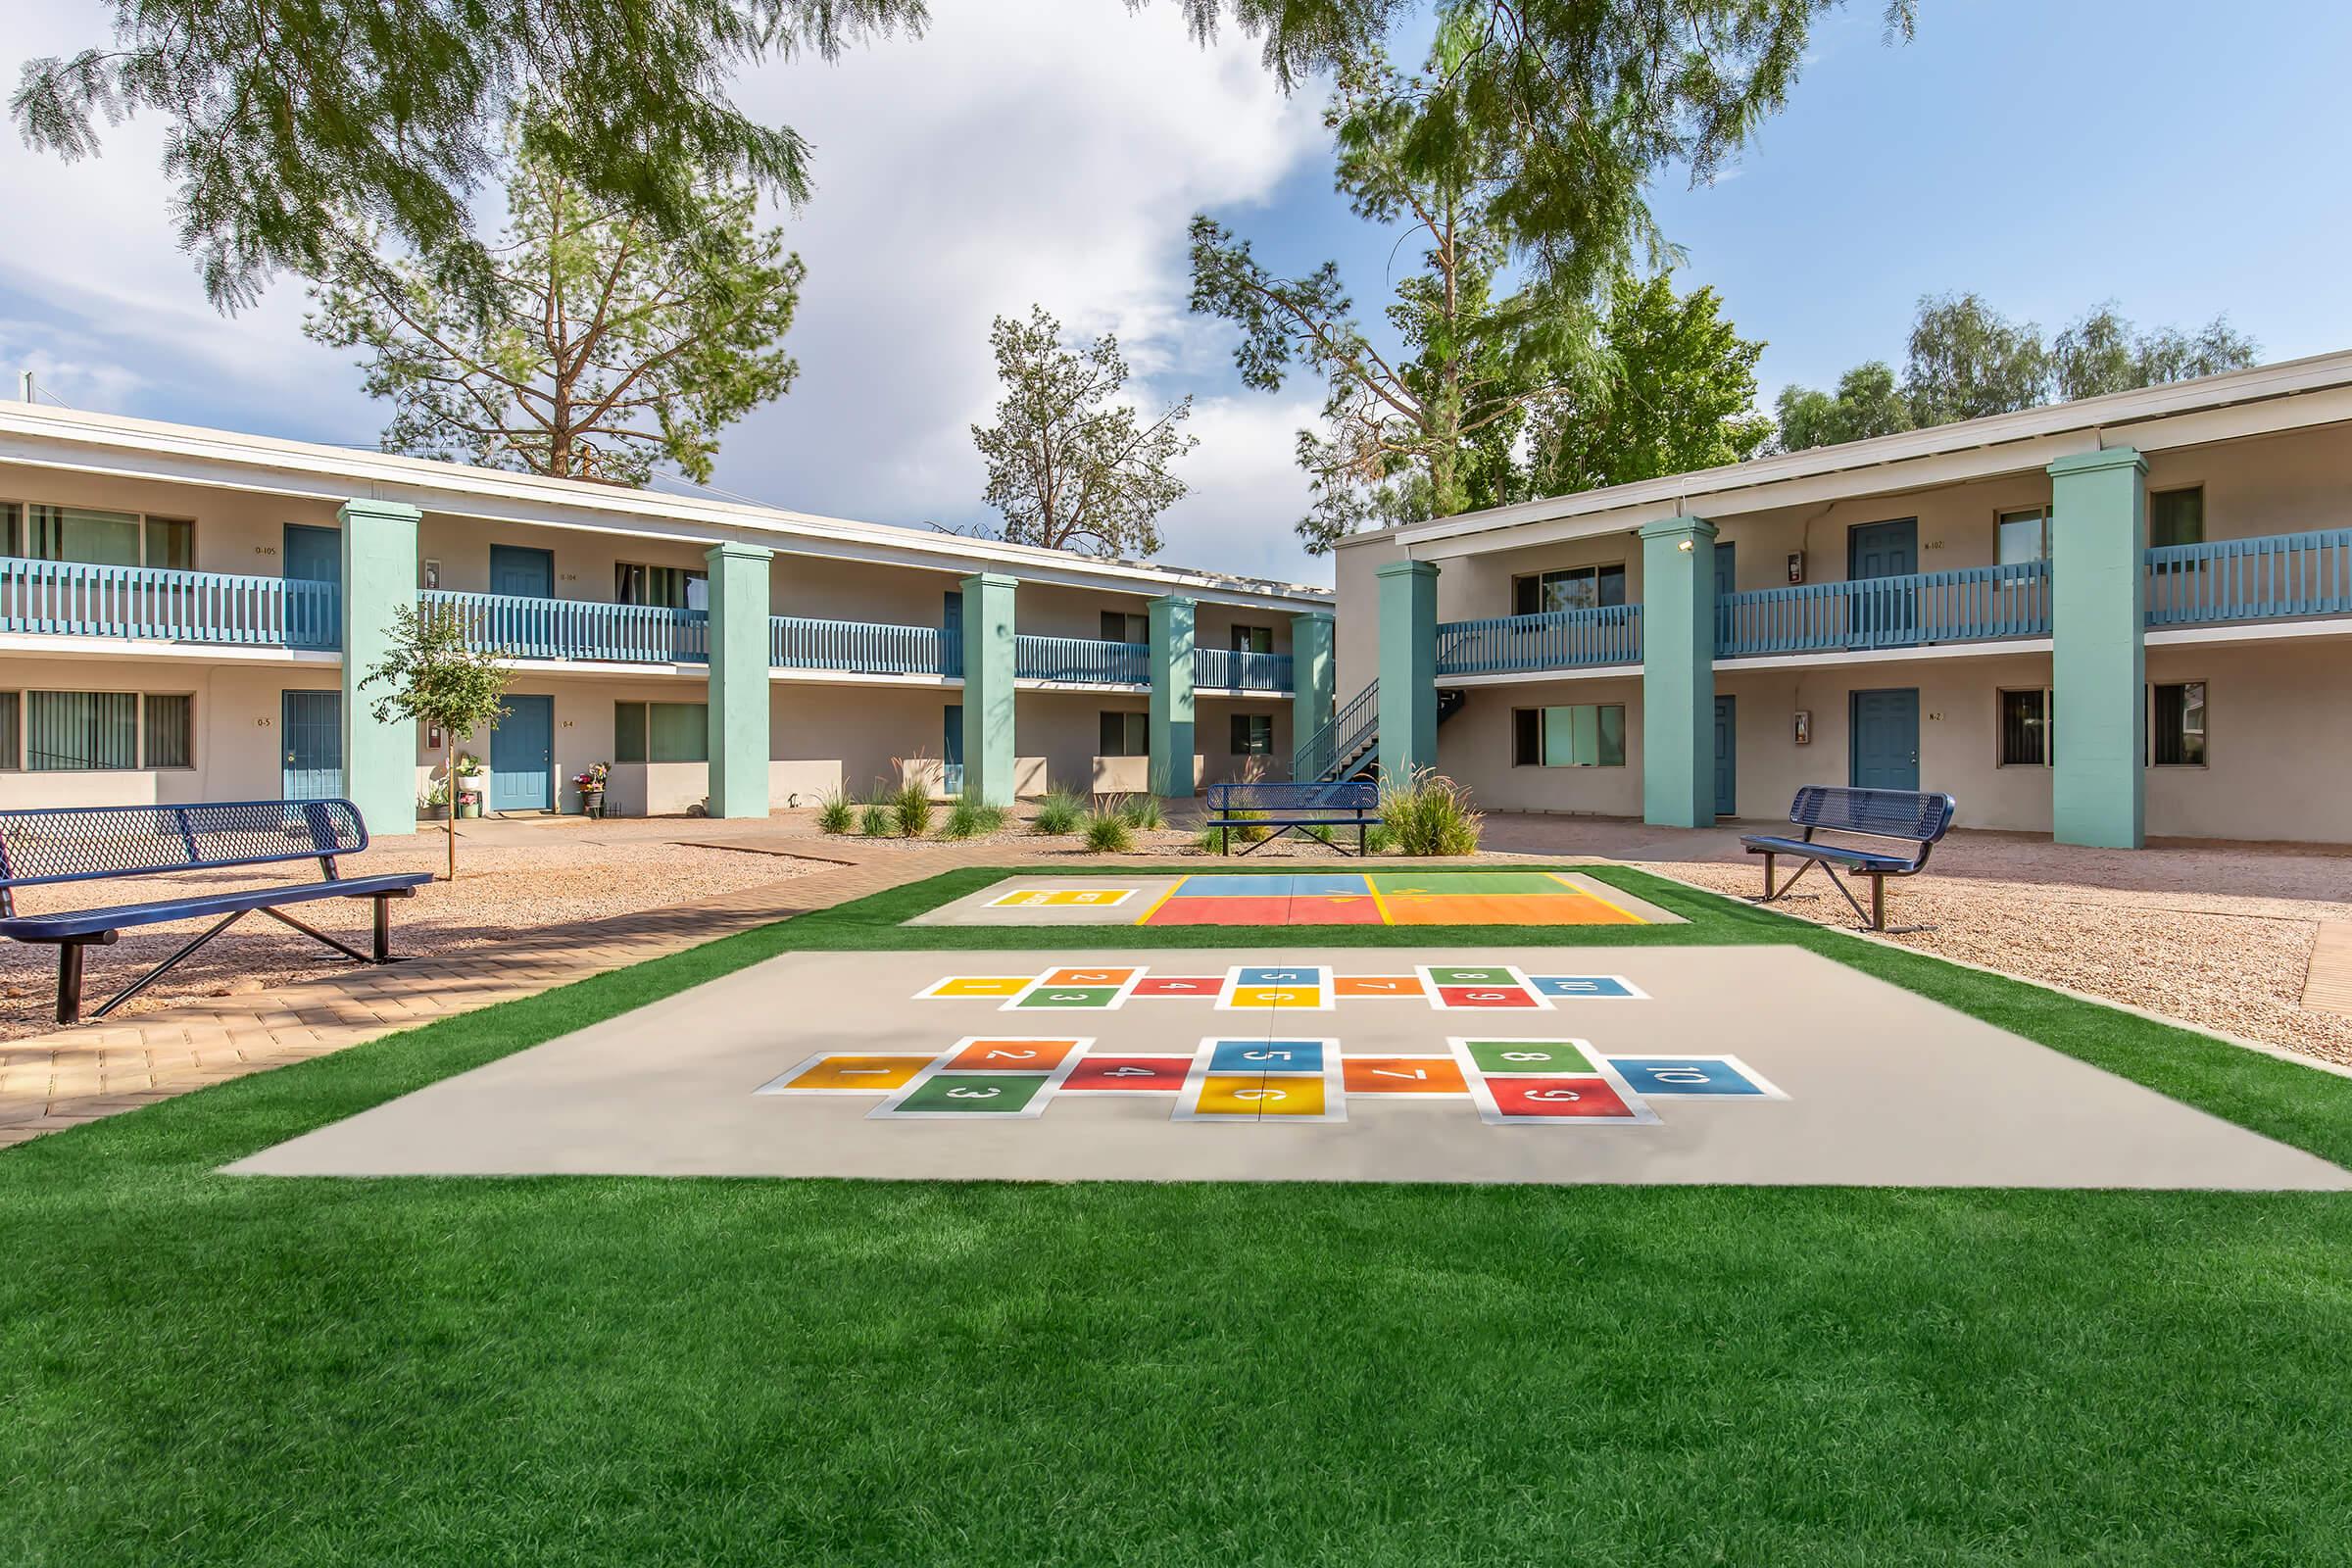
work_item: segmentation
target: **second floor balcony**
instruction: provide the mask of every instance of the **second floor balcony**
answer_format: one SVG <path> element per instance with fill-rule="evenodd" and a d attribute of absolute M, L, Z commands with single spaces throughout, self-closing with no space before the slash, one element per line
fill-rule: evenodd
<path fill-rule="evenodd" d="M 1637 664 L 1642 661 L 1642 606 L 1628 605 L 1560 611 L 1443 623 L 1437 627 L 1436 666 L 1439 676 L 1516 673 Z"/>
<path fill-rule="evenodd" d="M 1716 651 L 1721 658 L 1914 647 L 1954 642 L 2042 637 L 2051 633 L 2050 568 L 2046 561 L 2022 564 L 1795 586 L 1730 594 L 1717 602 Z"/>
<path fill-rule="evenodd" d="M 334 582 L 0 557 L 0 632 L 152 641 L 210 647 L 278 648 L 305 651 L 333 650 L 340 646 L 340 591 Z"/>

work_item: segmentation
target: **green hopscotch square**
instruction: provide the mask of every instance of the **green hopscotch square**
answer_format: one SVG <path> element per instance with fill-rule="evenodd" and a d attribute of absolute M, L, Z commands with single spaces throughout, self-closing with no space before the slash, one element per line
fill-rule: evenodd
<path fill-rule="evenodd" d="M 1506 968 L 1495 966 L 1474 967 L 1450 967 L 1435 966 L 1428 970 L 1433 983 L 1440 986 L 1492 986 L 1495 985 L 1515 986 L 1519 983 Z"/>
<path fill-rule="evenodd" d="M 1373 884 L 1384 896 L 1394 897 L 1494 894 L 1568 897 L 1578 896 L 1581 890 L 1563 884 L 1544 873 L 1528 871 L 1438 871 L 1374 873 Z"/>
<path fill-rule="evenodd" d="M 1026 1108 L 1047 1082 L 1043 1076 L 1018 1076 L 992 1074 L 937 1074 L 920 1084 L 905 1100 L 892 1108 L 892 1113 L 1016 1113 Z"/>
<path fill-rule="evenodd" d="M 1110 1006 L 1117 995 L 1116 987 L 1054 987 L 1036 990 L 1023 997 L 1016 1005 L 1020 1008 L 1104 1008 Z"/>
<path fill-rule="evenodd" d="M 1467 1051 L 1479 1071 L 1492 1075 L 1531 1074 L 1592 1074 L 1596 1069 L 1584 1053 L 1568 1042 L 1526 1041 L 1476 1041 L 1467 1043 Z"/>

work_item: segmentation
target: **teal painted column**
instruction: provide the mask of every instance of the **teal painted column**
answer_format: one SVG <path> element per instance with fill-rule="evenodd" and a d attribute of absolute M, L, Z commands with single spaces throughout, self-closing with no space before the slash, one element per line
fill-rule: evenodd
<path fill-rule="evenodd" d="M 1334 716 L 1336 698 L 1335 617 L 1327 612 L 1308 612 L 1292 616 L 1292 647 L 1294 669 L 1292 742 L 1294 754 Z"/>
<path fill-rule="evenodd" d="M 359 808 L 372 836 L 411 834 L 416 830 L 416 726 L 409 720 L 377 721 L 370 708 L 386 691 L 381 684 L 363 692 L 359 682 L 390 654 L 394 611 L 417 604 L 417 508 L 400 503 L 353 498 L 337 509 L 340 525 L 343 792 Z"/>
<path fill-rule="evenodd" d="M 1437 764 L 1436 616 L 1438 566 L 1428 562 L 1406 561 L 1376 567 L 1379 614 L 1378 771 L 1401 784 L 1414 770 Z"/>
<path fill-rule="evenodd" d="M 976 804 L 1008 807 L 1014 802 L 1016 715 L 1014 646 L 1016 579 L 1004 574 L 982 573 L 960 579 L 964 684 L 962 701 L 964 795 Z"/>
<path fill-rule="evenodd" d="M 1148 602 L 1151 687 L 1148 786 L 1152 794 L 1165 798 L 1191 798 L 1197 793 L 1193 760 L 1196 751 L 1195 676 L 1196 672 L 1196 602 L 1180 596 L 1159 596 Z"/>
<path fill-rule="evenodd" d="M 1715 822 L 1714 682 L 1715 636 L 1714 549 L 1718 528 L 1700 517 L 1676 517 L 1657 520 L 1638 530 L 1642 543 L 1642 783 L 1644 822 L 1654 825 L 1706 828 Z"/>
<path fill-rule="evenodd" d="M 769 813 L 770 706 L 769 641 L 771 550 L 750 545 L 724 542 L 706 551 L 709 579 L 709 811 L 712 817 L 764 819 Z"/>
<path fill-rule="evenodd" d="M 2052 487 L 2053 737 L 2053 825 L 2056 842 L 2110 848 L 2140 848 L 2144 838 L 2144 636 L 2145 462 L 2133 448 L 2119 448 L 2062 458 L 2048 466 Z"/>

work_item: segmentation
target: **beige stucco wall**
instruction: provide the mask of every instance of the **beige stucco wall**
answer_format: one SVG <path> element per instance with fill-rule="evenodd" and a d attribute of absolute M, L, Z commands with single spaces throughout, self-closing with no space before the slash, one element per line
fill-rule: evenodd
<path fill-rule="evenodd" d="M 323 502 L 295 500 L 204 486 L 92 476 L 12 464 L 0 464 L 0 501 L 82 507 L 194 520 L 194 569 L 241 575 L 281 575 L 283 525 L 289 523 L 335 527 L 335 506 Z"/>
<path fill-rule="evenodd" d="M 1558 680 L 1465 689 L 1466 705 L 1439 726 L 1439 770 L 1468 788 L 1480 808 L 1617 816 L 1641 815 L 1642 730 L 1639 678 Z M 1515 709 L 1621 703 L 1627 710 L 1627 763 L 1623 766 L 1558 767 L 1513 765 L 1512 712 Z"/>

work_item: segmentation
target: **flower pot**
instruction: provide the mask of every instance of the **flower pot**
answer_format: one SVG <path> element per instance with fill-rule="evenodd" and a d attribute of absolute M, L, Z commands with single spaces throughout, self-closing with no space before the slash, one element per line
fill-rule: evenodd
<path fill-rule="evenodd" d="M 446 820 L 449 814 L 450 808 L 447 802 L 418 807 L 418 821 L 439 822 Z"/>
<path fill-rule="evenodd" d="M 460 819 L 470 819 L 479 818 L 482 813 L 482 798 L 479 794 L 471 792 L 461 792 L 457 807 L 457 814 Z"/>
<path fill-rule="evenodd" d="M 601 789 L 580 791 L 580 796 L 583 814 L 588 818 L 601 819 L 605 814 L 605 791 Z"/>

